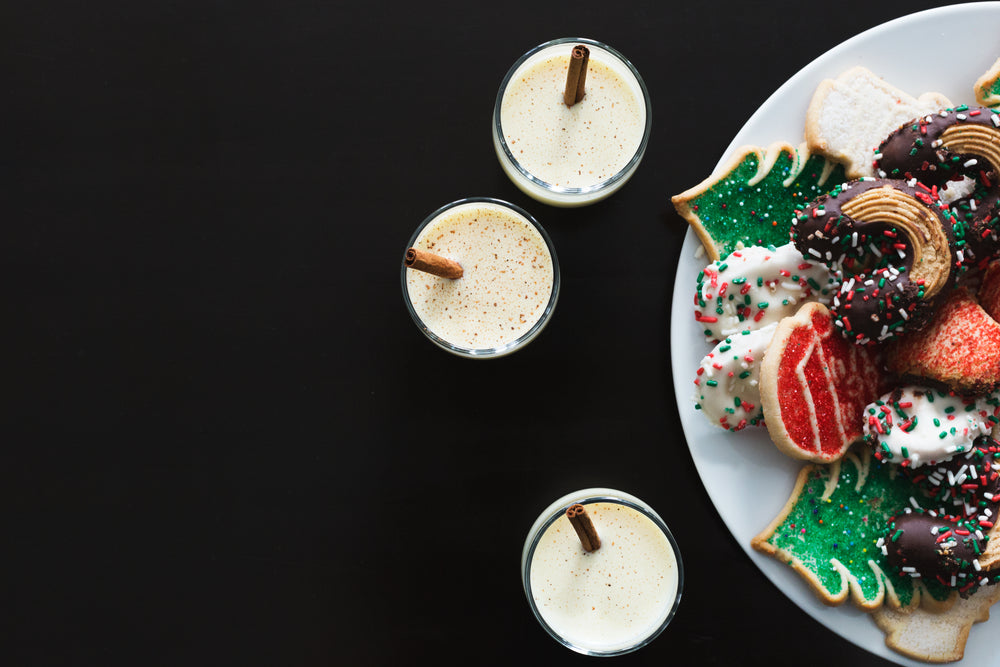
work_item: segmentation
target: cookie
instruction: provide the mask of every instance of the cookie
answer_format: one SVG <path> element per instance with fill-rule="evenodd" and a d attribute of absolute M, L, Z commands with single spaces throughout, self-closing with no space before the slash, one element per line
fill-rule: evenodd
<path fill-rule="evenodd" d="M 688 190 L 671 198 L 676 210 L 694 229 L 711 261 L 717 260 L 742 246 L 778 246 L 788 243 L 790 222 L 796 210 L 833 186 L 845 180 L 842 166 L 821 156 L 810 153 L 803 143 L 797 148 L 781 141 L 767 147 L 745 146 L 737 150 L 731 158 L 711 176 Z"/>
<path fill-rule="evenodd" d="M 763 414 L 760 401 L 759 378 L 760 363 L 778 324 L 773 323 L 754 331 L 747 330 L 728 337 L 722 341 L 705 357 L 700 365 L 694 382 L 697 388 L 696 407 L 713 424 L 731 431 L 739 431 L 762 423 Z"/>
<path fill-rule="evenodd" d="M 982 275 L 980 285 L 977 294 L 977 301 L 990 318 L 994 320 L 1000 321 L 1000 261 L 994 261 L 988 265 Z"/>
<path fill-rule="evenodd" d="M 695 297 L 695 319 L 703 328 L 706 342 L 714 343 L 743 331 L 763 328 L 795 313 L 802 304 L 813 301 L 829 304 L 833 295 L 839 288 L 839 279 L 824 264 L 804 258 L 802 253 L 789 243 L 776 247 L 754 246 L 735 250 L 727 256 L 708 265 L 698 276 Z"/>
<path fill-rule="evenodd" d="M 1000 105 L 1000 58 L 975 82 L 973 89 L 977 103 L 986 106 L 994 107 Z"/>
<path fill-rule="evenodd" d="M 942 482 L 955 476 L 943 471 L 935 478 L 935 472 L 921 467 L 932 468 L 936 465 L 972 452 L 978 438 L 988 435 L 1000 420 L 1000 400 L 995 396 L 963 397 L 953 393 L 916 386 L 900 386 L 868 405 L 862 414 L 864 438 L 877 458 L 906 466 L 915 479 L 918 475 L 931 476 L 931 485 L 925 489 L 932 492 L 942 488 Z"/>
<path fill-rule="evenodd" d="M 919 501 L 913 497 L 913 485 L 899 473 L 897 466 L 879 462 L 865 446 L 853 448 L 838 461 L 828 465 L 808 464 L 800 471 L 788 502 L 772 523 L 752 540 L 752 548 L 791 566 L 826 605 L 840 605 L 849 599 L 857 606 L 869 612 L 886 604 L 894 608 L 914 608 L 921 604 L 937 609 L 946 609 L 958 596 L 936 583 L 893 574 L 877 542 L 886 532 L 889 519 L 904 507 Z"/>
<path fill-rule="evenodd" d="M 953 184 L 959 183 L 968 192 L 949 197 L 949 209 L 952 214 L 951 222 L 959 268 L 986 263 L 1000 252 L 1000 141 L 1000 115 L 988 108 L 961 105 L 911 120 L 892 133 L 880 144 L 876 157 L 876 170 L 879 177 L 914 179 L 933 195 L 937 195 L 939 188 L 946 188 L 949 195 Z"/>
<path fill-rule="evenodd" d="M 1000 599 L 1000 586 L 992 586 L 981 589 L 970 598 L 957 600 L 948 610 L 935 612 L 922 609 L 902 610 L 884 606 L 872 612 L 873 621 L 886 634 L 885 641 L 887 647 L 905 656 L 932 663 L 942 663 L 962 660 L 969 632 L 973 624 L 986 621 L 990 618 L 989 608 Z"/>
<path fill-rule="evenodd" d="M 959 287 L 934 312 L 929 323 L 920 331 L 900 338 L 887 345 L 887 368 L 905 380 L 945 387 L 960 394 L 973 395 L 985 394 L 1000 386 L 1000 323 L 990 317 L 967 288 Z"/>
<path fill-rule="evenodd" d="M 926 93 L 916 98 L 889 84 L 868 69 L 859 66 L 847 70 L 835 79 L 824 80 L 817 88 L 807 109 L 805 129 L 806 143 L 810 151 L 841 162 L 845 165 L 847 178 L 852 179 L 874 175 L 872 163 L 876 148 L 888 134 L 910 119 L 952 106 L 948 98 L 938 93 Z"/>
<path fill-rule="evenodd" d="M 831 310 L 845 336 L 861 344 L 893 338 L 906 331 L 919 330 L 933 311 L 936 299 L 954 284 L 959 273 L 955 266 L 954 239 L 949 214 L 924 189 L 901 180 L 864 178 L 841 185 L 810 203 L 795 218 L 792 228 L 792 241 L 805 256 L 814 258 L 843 273 L 840 295 L 834 299 Z"/>
<path fill-rule="evenodd" d="M 819 462 L 831 462 L 842 456 L 849 446 L 862 437 L 862 421 L 860 417 L 865 406 L 883 394 L 886 380 L 880 350 L 875 347 L 855 345 L 837 333 L 829 310 L 821 304 L 814 302 L 802 306 L 795 316 L 783 319 L 778 325 L 761 367 L 760 383 L 761 401 L 769 434 L 777 447 L 791 457 Z"/>

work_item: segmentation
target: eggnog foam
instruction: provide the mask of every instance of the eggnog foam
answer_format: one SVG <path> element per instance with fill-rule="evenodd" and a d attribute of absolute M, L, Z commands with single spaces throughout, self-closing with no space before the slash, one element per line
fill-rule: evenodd
<path fill-rule="evenodd" d="M 475 202 L 450 208 L 423 228 L 413 246 L 457 261 L 463 268 L 463 277 L 456 280 L 446 279 L 411 269 L 407 270 L 407 289 L 409 298 L 418 317 L 435 334 L 456 346 L 471 349 L 491 349 L 516 340 L 532 328 L 545 311 L 553 289 L 553 264 L 551 254 L 543 238 L 532 224 L 514 211 L 488 202 Z"/>
<path fill-rule="evenodd" d="M 592 186 L 607 180 L 623 170 L 636 153 L 643 138 L 646 110 L 640 93 L 613 68 L 595 58 L 596 53 L 592 52 L 587 71 L 584 99 L 568 108 L 563 101 L 569 58 L 565 56 L 556 56 L 528 65 L 513 75 L 504 93 L 499 114 L 504 138 L 513 157 L 533 176 L 551 185 L 572 188 Z"/>
<path fill-rule="evenodd" d="M 584 551 L 573 527 L 565 515 L 559 517 L 540 538 L 532 557 L 530 568 L 530 591 L 536 606 L 543 619 L 556 633 L 575 646 L 598 651 L 609 651 L 633 646 L 655 632 L 670 614 L 678 591 L 678 566 L 674 550 L 664 533 L 646 516 L 628 506 L 609 502 L 587 503 L 586 508 L 601 539 L 601 548 L 589 553 Z"/>

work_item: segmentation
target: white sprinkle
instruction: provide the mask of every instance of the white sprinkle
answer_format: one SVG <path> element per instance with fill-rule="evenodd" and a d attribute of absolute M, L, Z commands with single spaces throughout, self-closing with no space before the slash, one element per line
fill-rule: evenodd
<path fill-rule="evenodd" d="M 915 567 L 909 566 L 902 566 L 901 571 L 909 573 L 912 573 L 916 571 Z"/>
<path fill-rule="evenodd" d="M 974 158 L 967 160 L 963 165 L 965 167 L 969 167 L 974 166 L 977 164 L 977 160 Z"/>
<path fill-rule="evenodd" d="M 981 565 L 977 559 L 973 559 L 972 562 L 973 566 L 976 571 L 981 571 Z"/>
<path fill-rule="evenodd" d="M 819 251 L 814 248 L 810 247 L 809 249 L 808 247 L 808 252 L 812 255 L 821 260 L 823 259 L 822 255 Z"/>
<path fill-rule="evenodd" d="M 901 316 L 904 320 L 908 320 L 908 315 L 907 311 L 903 308 L 899 308 L 899 312 Z"/>
<path fill-rule="evenodd" d="M 991 120 L 996 127 L 1000 127 L 1000 117 L 996 114 L 992 114 L 991 116 Z"/>
<path fill-rule="evenodd" d="M 959 120 L 966 120 L 967 118 L 968 117 L 964 114 L 956 114 L 956 118 Z"/>
<path fill-rule="evenodd" d="M 852 247 L 857 247 L 858 235 L 856 231 L 852 233 Z"/>

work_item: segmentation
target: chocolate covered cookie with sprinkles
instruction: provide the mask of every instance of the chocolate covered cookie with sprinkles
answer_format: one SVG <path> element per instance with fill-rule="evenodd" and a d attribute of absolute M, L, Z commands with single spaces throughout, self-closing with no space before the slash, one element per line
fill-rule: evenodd
<path fill-rule="evenodd" d="M 991 108 L 962 105 L 916 118 L 897 129 L 882 142 L 875 156 L 875 172 L 884 178 L 901 178 L 920 183 L 937 199 L 940 188 L 952 189 L 956 184 L 971 183 L 971 191 L 956 198 L 949 205 L 953 215 L 954 236 L 959 263 L 966 268 L 985 263 L 1000 252 L 1000 148 L 1000 116 Z"/>
<path fill-rule="evenodd" d="M 904 332 L 919 330 L 928 320 L 938 299 L 948 294 L 957 277 L 953 230 L 949 211 L 923 189 L 904 181 L 865 178 L 843 184 L 808 204 L 792 221 L 791 234 L 794 244 L 806 256 L 825 263 L 831 269 L 842 273 L 842 284 L 830 307 L 837 325 L 846 337 L 859 344 L 892 339 Z"/>

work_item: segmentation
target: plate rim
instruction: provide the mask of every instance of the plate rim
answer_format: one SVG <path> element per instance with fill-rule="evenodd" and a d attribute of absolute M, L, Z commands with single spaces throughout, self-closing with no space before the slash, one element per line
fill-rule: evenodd
<path fill-rule="evenodd" d="M 682 356 L 690 357 L 691 318 L 679 313 L 679 304 L 688 302 L 693 293 L 693 275 L 687 275 L 689 268 L 683 258 L 694 256 L 700 242 L 689 224 L 685 233 L 671 294 L 670 359 L 675 398 L 687 447 L 702 483 L 714 507 L 730 534 L 759 570 L 778 591 L 824 627 L 862 649 L 898 664 L 914 667 L 930 664 L 907 657 L 888 648 L 884 642 L 884 635 L 871 619 L 863 619 L 877 635 L 867 632 L 860 638 L 848 634 L 843 627 L 847 618 L 870 615 L 847 602 L 837 608 L 824 605 L 799 576 L 771 557 L 754 551 L 747 540 L 742 539 L 725 516 L 730 513 L 720 506 L 721 501 L 707 481 L 706 458 L 691 446 L 693 432 L 689 429 L 698 421 L 704 422 L 702 429 L 709 424 L 694 411 L 690 377 L 680 374 L 679 369 L 690 365 L 682 362 Z M 743 137 L 774 111 L 772 107 L 792 90 L 802 85 L 809 79 L 833 77 L 851 66 L 842 62 L 844 55 L 886 32 L 894 32 L 917 22 L 933 21 L 946 17 L 950 21 L 960 21 L 965 14 L 1000 13 L 1000 1 L 966 3 L 932 8 L 907 14 L 866 29 L 839 43 L 813 59 L 773 91 L 736 132 L 709 176 L 716 174 L 738 148 L 749 143 Z M 766 146 L 776 141 L 785 141 L 794 145 L 803 142 L 802 136 L 796 139 L 776 137 L 753 145 Z M 787 468 L 799 469 L 804 463 L 781 455 Z M 969 643 L 974 642 L 976 627 L 989 626 L 988 622 L 975 624 L 969 636 Z M 786 498 L 794 483 L 795 475 L 790 474 Z M 963 660 L 949 664 L 963 665 L 970 657 L 968 650 Z M 870 635 L 880 638 L 873 646 L 868 639 Z M 789 590 L 783 587 L 792 579 L 796 582 Z M 833 74 L 818 76 L 823 70 L 830 70 Z M 799 130 L 804 131 L 805 113 Z M 918 96 L 926 91 L 908 91 Z M 830 613 L 842 615 L 844 622 Z M 763 530 L 767 525 L 761 525 L 755 531 Z M 971 80 L 968 93 L 971 98 Z"/>

